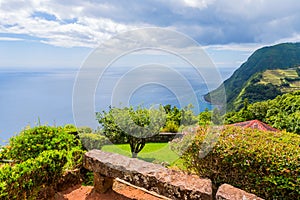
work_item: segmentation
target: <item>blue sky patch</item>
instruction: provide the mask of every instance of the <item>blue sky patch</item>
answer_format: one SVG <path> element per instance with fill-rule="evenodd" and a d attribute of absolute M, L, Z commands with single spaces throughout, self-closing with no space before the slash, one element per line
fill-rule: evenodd
<path fill-rule="evenodd" d="M 77 23 L 78 19 L 76 18 L 73 18 L 69 19 L 64 19 L 62 20 L 63 24 L 68 24 Z"/>
<path fill-rule="evenodd" d="M 19 39 L 33 41 L 40 41 L 42 39 L 44 38 L 35 37 L 37 36 L 34 37 L 26 34 L 22 34 L 8 33 L 0 33 L 0 37 L 14 38 Z"/>
<path fill-rule="evenodd" d="M 56 16 L 45 12 L 43 12 L 37 11 L 33 13 L 32 16 L 33 18 L 37 17 L 38 18 L 44 19 L 48 21 L 57 21 L 57 20 Z"/>

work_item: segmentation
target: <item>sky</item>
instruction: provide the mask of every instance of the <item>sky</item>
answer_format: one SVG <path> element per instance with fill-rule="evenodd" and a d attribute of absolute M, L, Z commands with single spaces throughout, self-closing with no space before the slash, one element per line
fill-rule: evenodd
<path fill-rule="evenodd" d="M 66 0 L 62 1 L 58 0 L 0 0 L 0 68 L 78 68 L 94 48 L 113 37 L 124 32 L 147 27 L 157 27 L 177 31 L 186 35 L 200 44 L 218 67 L 237 67 L 248 58 L 254 50 L 263 46 L 286 42 L 300 42 L 300 3 L 296 0 L 247 0 L 243 1 L 237 0 L 226 1 L 220 0 L 124 0 Z"/>

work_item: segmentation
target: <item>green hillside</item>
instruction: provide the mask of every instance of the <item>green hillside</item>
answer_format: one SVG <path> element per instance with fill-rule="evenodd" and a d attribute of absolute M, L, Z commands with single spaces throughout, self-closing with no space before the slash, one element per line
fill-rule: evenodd
<path fill-rule="evenodd" d="M 297 68 L 300 64 L 300 43 L 284 43 L 268 47 L 264 47 L 255 51 L 248 59 L 245 63 L 244 63 L 235 71 L 231 77 L 224 82 L 226 92 L 227 104 L 227 109 L 232 110 L 240 109 L 245 98 L 250 98 L 250 103 L 274 98 L 278 95 L 288 91 L 293 91 L 297 89 L 299 84 L 298 80 L 291 80 L 298 77 L 299 71 Z M 218 88 L 205 96 L 206 101 L 210 101 L 211 97 L 215 99 L 222 98 L 219 97 L 221 88 Z M 284 86 L 285 81 L 290 83 L 288 88 L 287 84 Z M 281 89 L 282 84 L 287 90 Z"/>
<path fill-rule="evenodd" d="M 266 70 L 264 73 L 263 71 L 261 79 L 259 83 L 260 84 L 265 84 L 270 83 L 278 87 L 283 93 L 290 92 L 297 90 L 300 90 L 300 67 L 295 67 L 297 68 L 293 68 L 284 70 L 279 69 L 275 70 Z"/>
<path fill-rule="evenodd" d="M 267 70 L 263 72 L 260 72 L 252 76 L 246 83 L 237 97 L 233 100 L 233 106 L 238 109 L 242 106 L 245 99 L 247 99 L 249 103 L 253 103 L 273 99 L 277 96 L 285 93 L 300 90 L 300 71 L 299 67 L 294 67 L 296 68 L 283 69 Z"/>

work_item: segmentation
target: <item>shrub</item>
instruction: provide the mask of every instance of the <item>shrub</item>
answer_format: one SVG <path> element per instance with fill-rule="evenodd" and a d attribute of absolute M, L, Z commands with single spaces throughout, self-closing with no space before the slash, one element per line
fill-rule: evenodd
<path fill-rule="evenodd" d="M 200 127 L 192 143 L 182 157 L 186 165 L 187 169 L 198 174 L 202 177 L 210 178 L 215 186 L 219 186 L 224 183 L 227 183 L 267 199 L 299 199 L 300 195 L 300 150 L 299 146 L 300 142 L 300 136 L 295 134 L 284 132 L 267 132 L 250 129 L 242 129 L 239 127 L 226 127 L 220 133 L 219 140 L 208 154 L 203 158 L 199 157 L 199 150 L 206 144 L 202 144 L 206 135 L 207 129 Z"/>
<path fill-rule="evenodd" d="M 80 134 L 85 133 L 93 133 L 93 131 L 90 127 L 84 126 L 77 128 L 77 132 Z"/>
<path fill-rule="evenodd" d="M 74 134 L 72 133 L 77 133 L 77 129 L 75 125 L 71 124 L 66 124 L 63 128 L 63 130 L 67 133 L 69 133 Z"/>
<path fill-rule="evenodd" d="M 63 167 L 67 161 L 66 155 L 65 151 L 49 150 L 41 153 L 38 157 L 29 159 L 24 162 L 17 164 L 12 166 L 7 164 L 0 168 L 0 198 L 9 200 L 12 199 L 26 199 L 33 198 L 37 195 L 38 191 L 38 187 L 44 187 L 52 184 L 62 175 L 63 171 Z"/>
<path fill-rule="evenodd" d="M 284 130 L 295 133 L 300 134 L 300 91 L 296 91 L 296 92 L 284 94 L 285 95 L 277 96 L 275 99 L 256 103 L 245 106 L 240 111 L 227 113 L 225 116 L 225 120 L 227 124 L 229 124 L 248 120 L 257 119 L 262 121 L 280 130 Z"/>
<path fill-rule="evenodd" d="M 38 126 L 30 129 L 26 129 L 22 131 L 19 135 L 10 138 L 9 145 L 4 147 L 2 152 L 0 154 L 0 159 L 9 159 L 16 160 L 20 162 L 28 159 L 37 157 L 40 153 L 46 150 L 69 150 L 74 147 L 81 146 L 80 140 L 76 136 L 72 134 L 67 133 L 63 127 Z"/>
<path fill-rule="evenodd" d="M 165 127 L 163 127 L 161 131 L 164 132 L 177 133 L 179 128 L 179 126 L 173 121 L 167 121 Z"/>
<path fill-rule="evenodd" d="M 0 159 L 5 159 L 14 160 L 14 164 L 5 164 L 0 167 L 0 199 L 35 199 L 42 188 L 48 186 L 55 187 L 58 180 L 70 170 L 79 169 L 78 172 L 82 167 L 82 156 L 85 151 L 83 149 L 79 138 L 74 133 L 74 126 L 69 125 L 64 127 L 58 127 L 40 126 L 24 130 L 18 135 L 11 138 L 8 145 L 4 147 L 0 153 Z"/>
<path fill-rule="evenodd" d="M 109 140 L 104 136 L 99 134 L 93 133 L 81 133 L 83 134 L 79 134 L 82 144 L 85 148 L 89 150 L 94 149 L 101 149 L 103 145 L 108 144 L 109 142 Z"/>

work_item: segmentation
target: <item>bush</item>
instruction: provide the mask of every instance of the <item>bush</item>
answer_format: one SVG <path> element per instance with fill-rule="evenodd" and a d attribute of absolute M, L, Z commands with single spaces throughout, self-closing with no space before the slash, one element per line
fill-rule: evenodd
<path fill-rule="evenodd" d="M 161 132 L 165 132 L 176 133 L 178 132 L 179 126 L 173 121 L 167 121 L 165 127 L 162 128 Z"/>
<path fill-rule="evenodd" d="M 104 136 L 99 134 L 93 133 L 82 133 L 84 134 L 79 134 L 82 144 L 85 148 L 89 150 L 94 149 L 101 149 L 103 145 L 108 144 L 109 142 L 109 140 Z"/>
<path fill-rule="evenodd" d="M 63 172 L 63 166 L 67 163 L 66 152 L 64 151 L 53 150 L 49 150 L 41 153 L 38 157 L 26 160 L 26 161 L 12 166 L 7 164 L 0 168 L 0 198 L 9 200 L 12 199 L 22 199 L 34 198 L 38 193 L 38 188 L 53 184 L 59 178 L 60 178 Z"/>
<path fill-rule="evenodd" d="M 267 199 L 299 199 L 300 195 L 300 157 L 299 159 L 300 151 L 299 145 L 300 143 L 300 136 L 295 134 L 284 132 L 266 132 L 250 129 L 242 129 L 239 127 L 227 127 L 222 130 L 218 141 L 209 153 L 203 158 L 199 158 L 199 151 L 204 144 L 203 143 L 207 130 L 202 127 L 198 131 L 192 143 L 182 157 L 186 165 L 187 169 L 198 174 L 202 177 L 210 178 L 215 186 L 219 186 L 224 183 L 227 183 Z"/>
<path fill-rule="evenodd" d="M 24 130 L 18 135 L 10 138 L 9 145 L 4 147 L 2 152 L 0 154 L 0 159 L 10 159 L 15 160 L 20 162 L 25 161 L 28 159 L 37 157 L 40 153 L 46 150 L 69 150 L 74 147 L 81 146 L 80 140 L 76 136 L 72 134 L 67 133 L 64 128 L 60 127 L 41 126 L 28 129 Z"/>
<path fill-rule="evenodd" d="M 295 133 L 300 134 L 300 91 L 296 91 L 298 92 L 289 93 L 276 97 L 275 99 L 256 103 L 245 106 L 240 111 L 227 113 L 225 116 L 225 120 L 227 124 L 229 124 L 248 120 L 257 119 L 262 121 L 280 130 L 284 130 Z"/>
<path fill-rule="evenodd" d="M 87 133 L 93 133 L 93 131 L 90 127 L 84 126 L 77 128 L 77 132 L 80 134 Z"/>
<path fill-rule="evenodd" d="M 11 138 L 8 145 L 4 147 L 0 153 L 0 159 L 6 159 L 13 160 L 14 164 L 6 164 L 0 167 L 0 199 L 35 199 L 41 189 L 48 186 L 55 187 L 58 180 L 70 170 L 79 169 L 78 172 L 82 167 L 82 156 L 85 152 L 82 147 L 80 140 L 74 133 L 74 127 L 70 125 L 63 127 L 58 127 L 40 126 L 24 130 L 18 135 Z"/>

